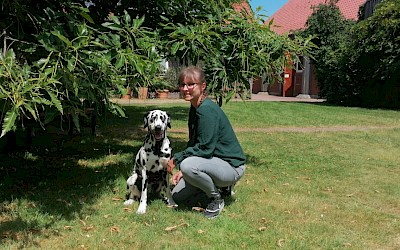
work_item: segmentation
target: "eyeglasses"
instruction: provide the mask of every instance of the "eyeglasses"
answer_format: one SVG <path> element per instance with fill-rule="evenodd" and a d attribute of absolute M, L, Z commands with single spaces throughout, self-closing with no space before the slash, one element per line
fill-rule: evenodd
<path fill-rule="evenodd" d="M 196 84 L 197 86 L 197 83 L 190 83 L 184 84 L 186 83 L 180 83 L 180 88 L 182 88 L 182 90 L 185 86 L 189 89 L 191 89 L 195 87 Z"/>

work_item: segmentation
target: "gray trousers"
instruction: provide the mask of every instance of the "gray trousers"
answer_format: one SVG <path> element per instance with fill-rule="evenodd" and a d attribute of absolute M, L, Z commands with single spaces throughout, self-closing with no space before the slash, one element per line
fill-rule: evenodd
<path fill-rule="evenodd" d="M 235 168 L 225 161 L 216 157 L 209 159 L 198 157 L 187 157 L 180 165 L 180 170 L 182 171 L 183 177 L 174 188 L 172 191 L 173 200 L 178 204 L 184 204 L 191 206 L 206 205 L 210 199 L 221 197 L 218 188 L 219 187 L 225 187 L 233 185 L 244 175 L 245 169 L 245 165 Z"/>

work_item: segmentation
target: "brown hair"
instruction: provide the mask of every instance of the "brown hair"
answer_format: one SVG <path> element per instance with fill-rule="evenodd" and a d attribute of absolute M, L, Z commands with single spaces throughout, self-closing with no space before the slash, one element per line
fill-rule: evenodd
<path fill-rule="evenodd" d="M 200 83 L 200 84 L 205 82 L 205 75 L 203 71 L 198 67 L 193 66 L 189 66 L 181 70 L 178 77 L 178 82 L 181 83 L 187 79 L 192 81 L 196 83 Z"/>

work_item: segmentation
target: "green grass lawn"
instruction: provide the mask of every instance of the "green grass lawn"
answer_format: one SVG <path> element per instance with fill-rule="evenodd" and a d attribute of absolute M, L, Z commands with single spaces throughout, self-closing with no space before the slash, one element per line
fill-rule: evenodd
<path fill-rule="evenodd" d="M 101 135 L 94 137 L 87 135 L 70 137 L 58 134 L 46 134 L 39 131 L 34 139 L 32 153 L 2 154 L 0 166 L 0 249 L 32 249 L 400 249 L 400 111 L 337 107 L 320 104 L 267 102 L 232 102 L 223 106 L 232 123 L 248 159 L 246 174 L 237 185 L 235 198 L 226 201 L 226 206 L 221 216 L 213 220 L 205 219 L 201 213 L 184 209 L 169 209 L 160 199 L 151 200 L 146 215 L 136 215 L 137 204 L 127 208 L 122 205 L 126 190 L 125 181 L 131 169 L 134 156 L 141 145 L 145 134 L 142 123 L 144 113 L 154 108 L 166 110 L 172 116 L 172 127 L 168 135 L 175 151 L 183 149 L 187 140 L 186 121 L 188 108 L 187 104 L 141 105 L 125 106 L 128 118 L 116 118 L 108 115 L 99 119 Z"/>

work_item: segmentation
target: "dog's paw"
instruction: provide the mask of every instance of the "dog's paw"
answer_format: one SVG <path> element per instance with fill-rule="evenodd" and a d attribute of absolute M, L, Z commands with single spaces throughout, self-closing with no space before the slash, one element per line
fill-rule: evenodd
<path fill-rule="evenodd" d="M 133 199 L 129 199 L 125 201 L 124 204 L 125 206 L 129 206 L 133 204 L 134 202 L 134 200 Z"/>
<path fill-rule="evenodd" d="M 139 214 L 145 214 L 146 212 L 146 206 L 147 208 L 146 204 L 140 204 L 138 208 L 136 213 Z"/>

